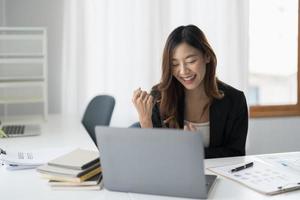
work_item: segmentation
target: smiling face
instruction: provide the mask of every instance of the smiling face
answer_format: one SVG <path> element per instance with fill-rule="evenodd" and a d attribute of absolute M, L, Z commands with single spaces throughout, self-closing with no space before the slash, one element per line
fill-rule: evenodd
<path fill-rule="evenodd" d="M 201 52 L 195 48 L 186 43 L 181 43 L 174 49 L 174 53 L 173 53 L 171 62 L 172 74 L 187 90 L 192 90 L 203 87 L 203 80 L 205 76 L 206 70 L 206 65 L 209 61 L 209 58 L 206 56 Z"/>

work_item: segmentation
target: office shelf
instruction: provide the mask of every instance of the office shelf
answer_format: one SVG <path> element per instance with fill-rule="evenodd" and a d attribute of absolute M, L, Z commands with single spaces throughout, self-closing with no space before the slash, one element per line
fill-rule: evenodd
<path fill-rule="evenodd" d="M 47 32 L 45 28 L 32 27 L 0 27 L 0 120 L 6 121 L 27 120 L 41 119 L 46 120 L 48 112 L 47 89 Z"/>
<path fill-rule="evenodd" d="M 32 97 L 30 98 L 22 98 L 24 99 L 16 98 L 4 99 L 0 99 L 0 104 L 21 104 L 36 103 L 42 103 L 45 101 L 42 98 L 38 97 Z"/>

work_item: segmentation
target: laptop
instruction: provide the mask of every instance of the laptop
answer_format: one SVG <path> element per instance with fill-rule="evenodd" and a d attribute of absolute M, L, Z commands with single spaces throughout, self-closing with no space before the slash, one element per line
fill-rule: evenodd
<path fill-rule="evenodd" d="M 18 137 L 33 136 L 40 135 L 41 133 L 41 126 L 38 124 L 1 124 L 0 127 L 0 131 L 1 137 Z"/>
<path fill-rule="evenodd" d="M 216 179 L 216 175 L 205 175 L 203 162 L 204 152 L 202 141 L 201 132 L 194 133 L 182 130 L 168 129 L 151 129 L 129 128 L 116 128 L 97 126 L 95 130 L 97 143 L 100 153 L 100 157 L 103 176 L 103 182 L 106 189 L 114 191 L 151 194 L 172 196 L 190 198 L 207 198 L 210 190 Z"/>

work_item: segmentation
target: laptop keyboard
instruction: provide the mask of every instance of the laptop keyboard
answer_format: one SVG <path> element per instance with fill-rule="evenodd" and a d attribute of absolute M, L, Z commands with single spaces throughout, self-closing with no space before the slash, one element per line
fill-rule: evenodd
<path fill-rule="evenodd" d="M 2 130 L 6 133 L 4 134 L 11 135 L 20 135 L 24 134 L 25 130 L 25 125 L 6 125 L 2 127 Z"/>

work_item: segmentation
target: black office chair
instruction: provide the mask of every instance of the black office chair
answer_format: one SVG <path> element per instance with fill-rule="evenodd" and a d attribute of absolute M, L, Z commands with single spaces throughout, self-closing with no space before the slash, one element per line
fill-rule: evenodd
<path fill-rule="evenodd" d="M 141 128 L 141 126 L 139 122 L 137 122 L 133 123 L 133 124 L 128 127 L 130 128 Z"/>
<path fill-rule="evenodd" d="M 94 97 L 89 103 L 84 113 L 84 115 L 82 119 L 82 123 L 85 128 L 96 145 L 96 141 L 95 128 L 97 125 L 108 126 L 109 126 L 111 118 L 114 108 L 115 104 L 115 100 L 114 97 L 107 95 L 101 95 Z"/>

